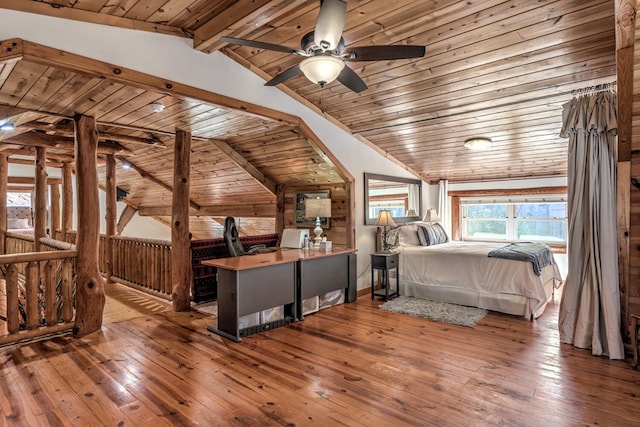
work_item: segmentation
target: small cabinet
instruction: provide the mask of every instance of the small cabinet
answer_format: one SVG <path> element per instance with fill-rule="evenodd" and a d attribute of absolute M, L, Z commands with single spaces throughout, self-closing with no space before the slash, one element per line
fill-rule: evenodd
<path fill-rule="evenodd" d="M 391 297 L 399 295 L 399 253 L 375 253 L 371 255 L 371 297 L 373 300 L 375 296 L 382 296 L 386 302 Z M 375 271 L 381 271 L 381 289 L 376 291 Z M 389 277 L 389 272 L 395 269 L 395 289 L 391 289 L 391 285 Z"/>

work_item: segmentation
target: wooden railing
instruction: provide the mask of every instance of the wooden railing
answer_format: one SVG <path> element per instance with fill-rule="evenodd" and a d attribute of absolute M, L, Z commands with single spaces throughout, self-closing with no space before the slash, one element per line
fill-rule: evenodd
<path fill-rule="evenodd" d="M 114 260 L 112 280 L 125 284 L 166 299 L 171 299 L 172 286 L 171 279 L 171 241 L 123 237 L 114 237 Z M 102 249 L 106 245 L 101 244 Z M 99 252 L 104 253 L 104 249 Z"/>
<path fill-rule="evenodd" d="M 26 252 L 0 255 L 0 262 L 5 280 L 6 320 L 0 336 L 0 345 L 22 341 L 73 328 L 74 310 L 74 273 L 77 254 L 72 245 L 47 239 L 41 239 L 42 248 L 50 250 L 32 253 L 33 237 L 7 232 L 7 253 L 26 248 Z"/>
<path fill-rule="evenodd" d="M 137 238 L 117 236 L 114 240 L 114 263 L 111 280 L 171 301 L 172 286 L 171 281 L 171 241 Z M 106 236 L 101 234 L 99 246 L 99 258 L 98 265 L 101 273 L 105 275 L 107 270 L 106 249 Z M 76 235 L 75 231 L 66 232 L 66 241 L 75 242 Z"/>

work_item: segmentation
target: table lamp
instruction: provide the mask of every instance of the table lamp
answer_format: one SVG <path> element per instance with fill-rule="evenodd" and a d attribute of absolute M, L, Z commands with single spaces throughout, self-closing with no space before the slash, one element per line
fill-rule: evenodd
<path fill-rule="evenodd" d="M 441 220 L 437 213 L 438 212 L 434 209 L 428 209 L 426 212 L 423 222 L 436 222 Z"/>
<path fill-rule="evenodd" d="M 389 252 L 389 246 L 387 242 L 387 227 L 392 226 L 397 226 L 393 219 L 390 210 L 380 210 L 377 220 L 375 224 L 377 226 L 383 226 L 382 244 L 383 252 Z"/>
<path fill-rule="evenodd" d="M 316 218 L 316 223 L 313 231 L 315 235 L 314 242 L 314 248 L 319 248 L 321 240 L 322 240 L 321 235 L 323 231 L 320 218 L 327 218 L 331 216 L 331 199 L 327 198 L 309 198 L 305 200 L 305 218 Z"/>

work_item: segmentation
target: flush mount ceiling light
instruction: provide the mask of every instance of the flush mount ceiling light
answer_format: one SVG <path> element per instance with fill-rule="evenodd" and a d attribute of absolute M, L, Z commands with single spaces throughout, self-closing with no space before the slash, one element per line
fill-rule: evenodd
<path fill-rule="evenodd" d="M 314 83 L 323 86 L 334 81 L 346 65 L 342 59 L 326 55 L 320 55 L 307 58 L 302 61 L 299 66 L 300 69 L 307 78 Z"/>
<path fill-rule="evenodd" d="M 165 107 L 163 104 L 159 103 L 152 103 L 151 105 L 150 103 L 151 110 L 156 113 L 162 112 L 165 108 Z"/>
<path fill-rule="evenodd" d="M 13 123 L 9 122 L 5 122 L 0 125 L 0 130 L 5 131 L 11 131 L 15 129 L 15 125 Z"/>
<path fill-rule="evenodd" d="M 475 137 L 466 140 L 464 144 L 465 148 L 473 150 L 485 150 L 490 148 L 492 144 L 492 140 L 490 138 L 482 137 Z"/>

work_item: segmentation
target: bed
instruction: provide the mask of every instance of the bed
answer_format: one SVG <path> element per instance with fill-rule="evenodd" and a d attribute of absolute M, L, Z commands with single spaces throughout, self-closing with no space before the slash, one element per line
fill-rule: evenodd
<path fill-rule="evenodd" d="M 33 219 L 32 212 L 30 207 L 14 206 L 9 206 L 7 209 L 7 231 L 11 232 L 31 234 L 33 233 Z"/>
<path fill-rule="evenodd" d="M 488 257 L 489 251 L 505 247 L 506 243 L 491 243 L 450 241 L 439 224 L 425 223 L 411 223 L 400 226 L 390 232 L 387 241 L 400 256 L 399 282 L 402 295 L 438 300 L 463 305 L 472 306 L 533 319 L 539 317 L 554 294 L 554 289 L 560 286 L 562 282 L 561 274 L 549 251 L 550 264 L 540 268 L 538 276 L 531 262 L 518 260 Z"/>

